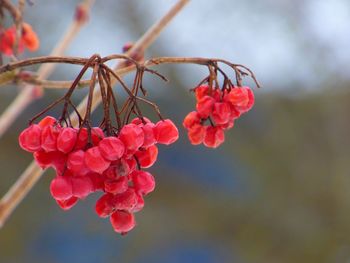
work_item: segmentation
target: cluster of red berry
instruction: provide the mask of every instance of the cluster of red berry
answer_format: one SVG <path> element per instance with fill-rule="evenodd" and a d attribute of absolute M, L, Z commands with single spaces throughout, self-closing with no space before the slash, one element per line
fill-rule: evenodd
<path fill-rule="evenodd" d="M 143 197 L 154 190 L 155 184 L 154 177 L 148 172 L 141 169 L 151 167 L 156 161 L 158 153 L 157 143 L 168 145 L 174 143 L 178 138 L 178 130 L 172 121 L 168 119 L 153 123 L 146 118 L 137 118 L 122 127 L 117 135 L 111 136 L 105 136 L 103 130 L 97 127 L 91 128 L 82 127 L 78 129 L 70 127 L 62 127 L 55 118 L 47 116 L 37 124 L 32 124 L 20 134 L 19 139 L 20 146 L 25 150 L 33 153 L 35 159 L 39 166 L 43 168 L 53 167 L 56 171 L 56 176 L 52 181 L 50 186 L 51 194 L 61 208 L 67 210 L 74 206 L 79 199 L 83 199 L 95 191 L 104 191 L 103 195 L 97 200 L 95 209 L 98 215 L 103 218 L 110 216 L 110 221 L 115 231 L 124 234 L 131 230 L 135 225 L 134 213 L 140 211 L 144 205 Z"/>
<path fill-rule="evenodd" d="M 203 85 L 195 88 L 195 94 L 197 102 L 195 111 L 190 112 L 185 118 L 182 125 L 188 130 L 188 138 L 193 145 L 197 145 L 203 143 L 206 147 L 215 148 L 222 144 L 225 138 L 224 131 L 233 127 L 235 119 L 239 118 L 244 113 L 250 110 L 254 104 L 254 95 L 252 91 L 249 87 L 234 87 L 230 89 L 224 89 L 223 91 L 218 88 L 212 88 L 207 85 Z M 208 119 L 209 125 L 205 124 Z"/>
<path fill-rule="evenodd" d="M 26 23 L 22 23 L 22 34 L 18 44 L 18 52 L 21 53 L 25 50 L 23 49 L 26 48 L 31 51 L 36 51 L 39 47 L 39 39 L 37 35 L 30 25 Z M 13 49 L 15 45 L 16 39 L 16 28 L 14 25 L 1 32 L 0 33 L 0 52 L 8 56 L 13 55 Z"/>

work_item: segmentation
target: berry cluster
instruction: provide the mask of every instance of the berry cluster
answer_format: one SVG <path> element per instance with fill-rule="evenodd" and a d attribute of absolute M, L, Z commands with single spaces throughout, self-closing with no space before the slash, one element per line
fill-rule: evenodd
<path fill-rule="evenodd" d="M 168 119 L 153 123 L 146 118 L 136 118 L 122 127 L 118 133 L 112 136 L 106 136 L 103 130 L 98 127 L 89 128 L 81 127 L 79 129 L 71 127 L 64 127 L 55 118 L 47 116 L 37 124 L 32 124 L 20 134 L 19 139 L 20 146 L 27 151 L 33 153 L 35 160 L 42 169 L 53 167 L 56 172 L 56 176 L 52 181 L 50 186 L 51 194 L 61 208 L 67 210 L 74 206 L 80 199 L 84 199 L 90 194 L 97 191 L 104 191 L 103 195 L 97 200 L 95 209 L 98 216 L 104 218 L 110 216 L 110 221 L 115 231 L 119 233 L 124 234 L 131 230 L 135 225 L 134 213 L 140 211 L 144 205 L 144 196 L 153 191 L 155 187 L 154 177 L 148 172 L 141 169 L 150 167 L 155 163 L 158 153 L 157 143 L 168 145 L 174 143 L 178 138 L 178 130 L 172 121 Z"/>
<path fill-rule="evenodd" d="M 212 88 L 207 85 L 202 85 L 195 88 L 195 94 L 197 102 L 195 111 L 190 112 L 185 118 L 182 125 L 188 130 L 188 138 L 193 145 L 197 145 L 202 143 L 209 148 L 215 148 L 222 144 L 225 138 L 224 131 L 233 127 L 235 119 L 239 118 L 244 113 L 250 110 L 254 104 L 254 95 L 252 91 L 249 87 L 234 87 L 230 89 L 224 89 L 223 91 L 218 88 Z M 205 124 L 208 119 L 209 125 Z"/>
<path fill-rule="evenodd" d="M 30 25 L 26 23 L 22 23 L 22 34 L 18 44 L 18 52 L 22 53 L 24 51 L 24 47 L 31 51 L 35 51 L 38 49 L 39 45 L 39 40 L 37 35 Z M 0 52 L 9 56 L 14 54 L 13 49 L 15 45 L 16 39 L 16 28 L 14 25 L 1 32 L 0 33 Z"/>

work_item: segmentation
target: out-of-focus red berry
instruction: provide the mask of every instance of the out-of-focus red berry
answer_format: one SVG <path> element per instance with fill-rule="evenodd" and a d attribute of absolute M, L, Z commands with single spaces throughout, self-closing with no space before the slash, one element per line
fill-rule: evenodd
<path fill-rule="evenodd" d="M 201 118 L 205 118 L 205 119 L 209 117 L 209 116 L 212 112 L 215 101 L 216 100 L 212 97 L 208 96 L 204 96 L 197 102 L 196 107 L 197 111 L 199 114 Z"/>
<path fill-rule="evenodd" d="M 52 125 L 56 124 L 57 120 L 53 117 L 51 116 L 47 116 L 43 118 L 38 124 L 41 128 L 43 128 L 47 126 L 54 126 Z"/>
<path fill-rule="evenodd" d="M 223 129 L 219 127 L 215 127 L 209 126 L 206 130 L 206 132 L 204 140 L 204 145 L 210 148 L 216 148 L 221 145 L 224 141 L 225 137 L 224 138 L 224 133 Z"/>

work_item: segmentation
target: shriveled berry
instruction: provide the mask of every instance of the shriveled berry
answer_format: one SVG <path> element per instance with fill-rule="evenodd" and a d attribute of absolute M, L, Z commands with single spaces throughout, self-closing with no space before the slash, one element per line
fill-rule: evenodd
<path fill-rule="evenodd" d="M 192 145 L 198 145 L 202 143 L 205 137 L 207 127 L 199 124 L 192 126 L 188 131 L 188 137 Z"/>
<path fill-rule="evenodd" d="M 119 159 L 123 156 L 125 150 L 124 143 L 119 139 L 115 137 L 106 137 L 100 141 L 98 146 L 102 156 L 107 160 L 111 161 L 115 161 Z"/>
<path fill-rule="evenodd" d="M 105 192 L 111 193 L 114 194 L 119 194 L 125 192 L 128 188 L 128 180 L 127 176 L 123 176 L 115 180 L 111 179 L 108 179 L 104 181 L 104 188 Z"/>
<path fill-rule="evenodd" d="M 57 204 L 64 210 L 65 210 L 65 211 L 70 209 L 78 202 L 78 198 L 74 196 L 68 199 L 62 200 L 56 200 Z"/>
<path fill-rule="evenodd" d="M 155 180 L 153 176 L 149 173 L 145 171 L 139 170 L 132 172 L 131 176 L 135 190 L 138 194 L 145 195 L 153 191 L 155 187 Z"/>
<path fill-rule="evenodd" d="M 73 196 L 83 199 L 88 196 L 92 191 L 93 193 L 94 188 L 93 184 L 90 178 L 86 176 L 80 176 L 78 177 L 76 176 L 71 178 L 72 184 L 72 192 Z"/>
<path fill-rule="evenodd" d="M 68 155 L 67 164 L 68 169 L 74 174 L 77 175 L 86 175 L 90 170 L 85 163 L 85 157 L 86 153 L 82 150 L 78 150 L 73 152 Z"/>
<path fill-rule="evenodd" d="M 68 127 L 66 128 L 62 128 L 57 138 L 57 149 L 62 152 L 64 153 L 68 153 L 72 151 L 76 143 L 77 137 L 77 132 L 75 129 Z"/>
<path fill-rule="evenodd" d="M 253 107 L 254 103 L 254 95 L 252 91 L 249 87 L 238 87 L 231 89 L 231 90 L 226 96 L 226 100 L 230 102 L 239 112 L 243 113 L 248 111 Z"/>
<path fill-rule="evenodd" d="M 51 195 L 52 195 L 54 199 L 59 200 L 65 200 L 70 198 L 73 196 L 72 189 L 73 191 L 72 184 L 72 183 L 69 176 L 59 176 L 61 175 L 57 176 L 51 181 L 50 188 Z"/>
<path fill-rule="evenodd" d="M 199 112 L 200 117 L 205 119 L 209 117 L 209 116 L 212 112 L 215 101 L 216 102 L 214 98 L 209 96 L 204 96 L 197 102 L 196 107 L 198 114 Z"/>
<path fill-rule="evenodd" d="M 148 168 L 152 166 L 155 162 L 157 159 L 158 154 L 158 150 L 157 146 L 153 145 L 145 149 L 140 150 L 135 153 L 135 155 L 139 163 L 141 168 Z"/>
<path fill-rule="evenodd" d="M 197 125 L 200 124 L 201 119 L 199 113 L 197 111 L 193 111 L 189 113 L 188 113 L 183 122 L 183 126 L 187 129 L 190 129 L 193 125 Z"/>
<path fill-rule="evenodd" d="M 111 215 L 110 220 L 111 224 L 115 232 L 122 234 L 125 234 L 134 228 L 136 224 L 134 216 L 135 215 L 131 213 L 126 211 L 116 211 Z"/>
<path fill-rule="evenodd" d="M 38 124 L 41 128 L 43 128 L 47 126 L 52 126 L 57 123 L 57 122 L 56 118 L 55 118 L 51 116 L 47 116 L 43 118 Z"/>
<path fill-rule="evenodd" d="M 216 102 L 214 105 L 212 113 L 212 118 L 216 125 L 220 125 L 228 123 L 230 119 L 231 113 L 231 109 L 229 104 L 225 102 Z"/>
<path fill-rule="evenodd" d="M 124 210 L 128 211 L 133 209 L 137 203 L 137 197 L 136 193 L 134 189 L 129 187 L 125 192 L 115 195 L 113 200 L 115 209 L 120 210 Z"/>
<path fill-rule="evenodd" d="M 224 138 L 224 133 L 223 129 L 219 127 L 215 127 L 209 126 L 206 131 L 206 134 L 204 140 L 204 145 L 210 148 L 216 148 L 221 145 L 224 141 L 225 137 Z"/>
<path fill-rule="evenodd" d="M 106 193 L 108 194 L 105 194 L 98 199 L 95 206 L 95 210 L 99 217 L 100 217 L 104 218 L 109 216 L 114 210 L 114 200 L 113 202 L 114 197 L 112 194 Z"/>
<path fill-rule="evenodd" d="M 138 126 L 134 124 L 127 124 L 121 129 L 119 137 L 123 142 L 127 150 L 135 151 L 143 145 L 144 139 L 144 133 L 142 129 Z"/>
<path fill-rule="evenodd" d="M 155 137 L 154 130 L 155 124 L 151 123 L 147 123 L 141 127 L 144 133 L 144 141 L 142 147 L 148 147 L 153 145 L 157 142 Z"/>
<path fill-rule="evenodd" d="M 29 152 L 33 152 L 37 151 L 41 149 L 41 136 L 42 130 L 39 125 L 33 124 L 27 128 L 23 131 L 21 133 L 19 137 L 19 143 L 22 149 L 23 149 Z"/>
<path fill-rule="evenodd" d="M 57 139 L 60 132 L 60 130 L 58 126 L 54 125 L 55 126 L 46 126 L 42 129 L 41 138 L 41 147 L 47 152 L 53 151 L 57 151 Z"/>
<path fill-rule="evenodd" d="M 103 158 L 99 149 L 100 148 L 96 146 L 87 150 L 85 154 L 85 162 L 86 166 L 92 171 L 101 174 L 109 167 L 111 162 Z"/>
<path fill-rule="evenodd" d="M 167 120 L 162 120 L 156 123 L 154 130 L 155 137 L 158 143 L 168 145 L 174 143 L 179 137 L 178 129 L 175 125 L 170 119 L 165 119 Z"/>

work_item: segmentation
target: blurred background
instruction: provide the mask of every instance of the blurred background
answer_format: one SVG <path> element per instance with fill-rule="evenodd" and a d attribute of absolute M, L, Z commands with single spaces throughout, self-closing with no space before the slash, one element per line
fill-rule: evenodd
<path fill-rule="evenodd" d="M 154 262 L 199 262 L 203 263 L 226 262 L 258 263 L 321 262 L 350 262 L 350 104 L 350 2 L 346 0 L 248 0 L 242 1 L 220 0 L 192 0 L 146 53 L 146 57 L 177 56 L 219 57 L 248 66 L 255 72 L 263 87 L 255 90 L 256 104 L 252 111 L 237 121 L 235 128 L 228 132 L 225 144 L 216 150 L 190 146 L 184 129 L 180 128 L 180 140 L 171 147 L 161 147 L 158 161 L 151 170 L 157 178 L 157 189 L 146 198 L 146 208 L 136 215 L 138 226 L 124 238 L 114 233 L 108 220 L 99 219 L 93 210 L 97 195 L 91 196 L 68 212 L 62 212 L 50 195 L 49 184 L 54 175 L 52 171 L 47 172 L 15 211 L 0 233 L 0 262 L 77 262 L 126 262 L 135 263 Z M 134 41 L 171 7 L 176 1 L 97 0 L 88 25 L 83 28 L 67 52 L 71 56 L 89 56 L 96 52 L 105 55 L 121 52 L 121 47 L 128 41 Z M 171 79 L 168 84 L 148 76 L 145 83 L 151 99 L 158 102 L 164 116 L 172 118 L 180 127 L 185 114 L 194 108 L 194 98 L 188 91 L 205 76 L 206 71 L 199 66 L 178 65 L 157 67 L 159 71 Z M 26 127 L 27 120 L 63 92 L 49 90 L 42 99 L 32 105 L 0 140 L 0 195 L 4 195 L 32 159 L 31 155 L 21 150 L 17 142 L 18 133 Z M 70 23 L 77 1 L 36 0 L 34 6 L 28 8 L 24 17 L 40 35 L 41 47 L 37 53 L 22 56 L 47 55 Z M 17 93 L 19 88 L 8 86 L 0 88 L 0 111 L 4 110 Z M 51 79 L 72 79 L 78 71 L 77 67 L 67 65 L 58 67 Z M 76 95 L 77 101 L 85 91 Z M 154 113 L 149 112 L 152 119 L 156 120 Z"/>

